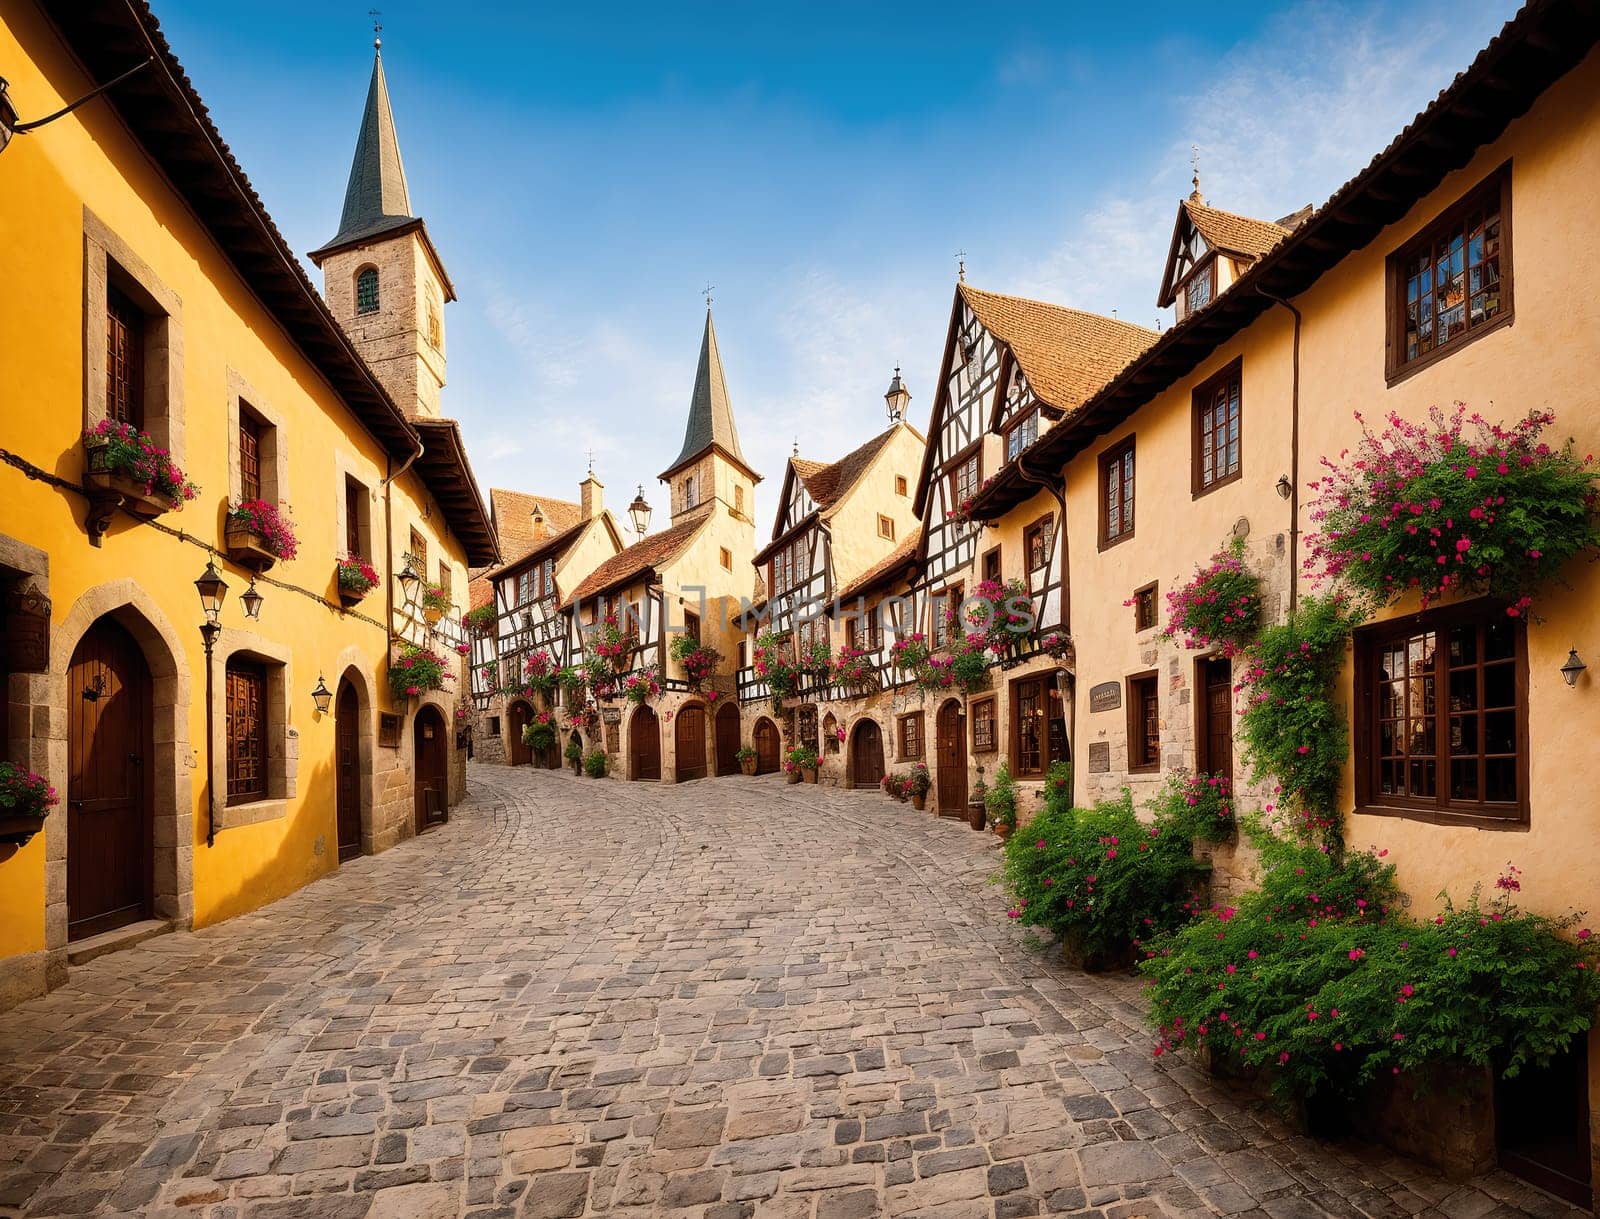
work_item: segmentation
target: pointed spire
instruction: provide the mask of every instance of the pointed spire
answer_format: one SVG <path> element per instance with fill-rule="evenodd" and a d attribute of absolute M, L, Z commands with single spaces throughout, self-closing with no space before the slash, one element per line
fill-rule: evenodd
<path fill-rule="evenodd" d="M 373 235 L 412 221 L 407 186 L 381 58 L 381 43 L 375 39 L 374 65 L 348 183 L 339 231 L 324 249 Z"/>
<path fill-rule="evenodd" d="M 714 446 L 741 465 L 749 468 L 740 448 L 719 352 L 709 303 L 683 446 L 663 478 L 695 459 Z"/>

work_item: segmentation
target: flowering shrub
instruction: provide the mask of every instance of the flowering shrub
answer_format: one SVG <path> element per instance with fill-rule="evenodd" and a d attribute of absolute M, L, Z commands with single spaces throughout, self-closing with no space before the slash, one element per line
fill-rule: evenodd
<path fill-rule="evenodd" d="M 897 668 L 909 672 L 915 672 L 926 662 L 930 654 L 926 636 L 919 631 L 899 636 L 890 647 L 890 660 Z"/>
<path fill-rule="evenodd" d="M 582 669 L 584 680 L 590 694 L 596 699 L 608 698 L 617 691 L 617 679 L 614 667 L 614 662 L 602 656 L 591 654 L 585 658 Z"/>
<path fill-rule="evenodd" d="M 1129 961 L 1131 952 L 1151 937 L 1186 923 L 1198 908 L 1196 892 L 1205 868 L 1194 860 L 1190 840 L 1159 814 L 1154 824 L 1142 823 L 1127 794 L 1089 809 L 1071 808 L 1068 784 L 1046 786 L 1046 807 L 1005 843 L 1003 877 L 1013 905 L 1007 914 L 1023 925 L 1036 926 L 1054 934 L 1088 967 L 1099 968 Z"/>
<path fill-rule="evenodd" d="M 741 764 L 758 760 L 758 754 L 754 747 L 747 745 L 742 745 L 735 753 L 735 760 Z"/>
<path fill-rule="evenodd" d="M 442 616 L 448 613 L 452 607 L 452 599 L 450 591 L 439 585 L 426 585 L 423 590 L 421 596 L 421 603 L 424 610 L 433 612 Z"/>
<path fill-rule="evenodd" d="M 499 666 L 497 661 L 492 660 L 485 663 L 479 670 L 481 679 L 486 689 L 492 692 L 499 690 L 498 681 Z"/>
<path fill-rule="evenodd" d="M 593 778 L 604 778 L 607 772 L 607 755 L 603 750 L 596 748 L 590 750 L 584 760 L 584 768 L 587 776 Z"/>
<path fill-rule="evenodd" d="M 617 669 L 625 668 L 631 655 L 638 646 L 639 638 L 637 626 L 630 622 L 626 627 L 621 624 L 616 611 L 606 613 L 593 628 L 593 653 L 612 664 Z"/>
<path fill-rule="evenodd" d="M 828 643 L 820 638 L 798 646 L 796 660 L 798 666 L 801 670 L 826 675 L 832 663 L 832 654 Z"/>
<path fill-rule="evenodd" d="M 877 669 L 871 654 L 862 649 L 846 645 L 841 648 L 834 660 L 832 668 L 832 682 L 850 691 L 862 691 L 875 687 L 878 679 Z"/>
<path fill-rule="evenodd" d="M 593 701 L 585 700 L 572 706 L 567 713 L 570 726 L 591 735 L 600 729 L 602 721 L 601 711 Z"/>
<path fill-rule="evenodd" d="M 961 635 L 953 634 L 945 652 L 929 655 L 916 671 L 916 682 L 921 689 L 929 691 L 954 690 L 970 693 L 982 688 L 987 684 L 989 675 L 989 660 L 985 637 L 978 634 Z"/>
<path fill-rule="evenodd" d="M 962 628 L 970 638 L 976 634 L 989 649 L 1001 655 L 1007 654 L 1034 626 L 1032 600 L 1022 580 L 1014 578 L 1005 584 L 991 580 L 980 581 L 960 606 L 960 614 L 964 621 Z M 954 624 L 955 613 L 947 610 L 947 620 Z"/>
<path fill-rule="evenodd" d="M 454 674 L 449 671 L 447 659 L 428 649 L 405 644 L 398 659 L 389 668 L 389 683 L 391 692 L 398 701 L 433 690 L 442 690 L 446 682 L 454 680 Z"/>
<path fill-rule="evenodd" d="M 714 648 L 702 645 L 686 633 L 675 636 L 671 648 L 671 654 L 684 668 L 687 679 L 694 688 L 698 688 L 705 679 L 713 675 L 723 660 L 722 654 Z"/>
<path fill-rule="evenodd" d="M 522 739 L 524 744 L 541 753 L 553 747 L 555 743 L 556 726 L 553 714 L 548 711 L 535 712 L 533 719 L 523 728 Z"/>
<path fill-rule="evenodd" d="M 0 809 L 4 814 L 41 818 L 47 814 L 48 809 L 60 802 L 57 793 L 44 777 L 8 761 L 0 760 Z"/>
<path fill-rule="evenodd" d="M 1167 593 L 1168 623 L 1161 633 L 1163 638 L 1171 640 L 1182 638 L 1187 648 L 1207 647 L 1220 642 L 1224 655 L 1233 656 L 1240 646 L 1255 635 L 1261 620 L 1260 578 L 1243 563 L 1243 539 L 1235 538 L 1226 549 L 1214 555 L 1206 566 L 1198 568 L 1191 581 Z"/>
<path fill-rule="evenodd" d="M 1312 847 L 1274 839 L 1263 850 L 1263 887 L 1149 945 L 1142 969 L 1152 981 L 1150 1018 L 1161 1029 L 1155 1053 L 1203 1047 L 1251 1066 L 1269 1067 L 1273 1089 L 1292 1098 L 1328 1091 L 1347 1095 L 1379 1073 L 1398 1074 L 1444 1060 L 1494 1066 L 1510 1076 L 1529 1063 L 1543 1063 L 1590 1027 L 1600 995 L 1600 955 L 1587 928 L 1571 933 L 1577 918 L 1551 919 L 1517 910 L 1506 888 L 1486 907 L 1475 894 L 1463 908 L 1449 903 L 1433 920 L 1415 920 L 1402 911 L 1391 868 L 1370 850 L 1333 855 Z"/>
<path fill-rule="evenodd" d="M 99 461 L 107 471 L 126 477 L 142 485 L 146 494 L 159 494 L 173 500 L 176 509 L 199 496 L 199 488 L 172 462 L 168 450 L 158 448 L 150 436 L 128 424 L 105 419 L 84 433 L 84 441 L 89 448 L 102 451 Z"/>
<path fill-rule="evenodd" d="M 464 641 L 455 645 L 454 649 L 458 655 L 465 657 L 469 655 L 471 650 L 471 644 Z"/>
<path fill-rule="evenodd" d="M 261 538 L 263 547 L 277 558 L 285 560 L 293 559 L 297 552 L 298 542 L 292 527 L 278 505 L 257 499 L 245 501 L 230 508 L 227 514 L 228 523 L 251 532 Z"/>
<path fill-rule="evenodd" d="M 358 555 L 351 555 L 337 561 L 337 581 L 341 590 L 357 594 L 364 594 L 378 583 L 378 577 L 376 571 L 366 559 Z"/>
<path fill-rule="evenodd" d="M 913 765 L 908 776 L 909 788 L 909 794 L 915 797 L 925 797 L 931 789 L 933 784 L 932 776 L 927 765 L 923 762 L 918 762 Z"/>
<path fill-rule="evenodd" d="M 628 675 L 622 682 L 622 692 L 629 702 L 637 706 L 660 694 L 661 688 L 656 671 L 652 669 L 646 669 L 637 673 Z"/>
<path fill-rule="evenodd" d="M 525 662 L 523 679 L 525 688 L 532 693 L 544 694 L 554 687 L 557 677 L 557 669 L 548 650 L 538 649 L 529 654 Z"/>
<path fill-rule="evenodd" d="M 581 702 L 583 697 L 585 682 L 585 674 L 581 668 L 569 665 L 561 667 L 556 674 L 556 682 L 566 694 L 569 702 Z"/>
<path fill-rule="evenodd" d="M 1014 829 L 1017 823 L 1017 811 L 1018 790 L 1007 760 L 1002 759 L 997 767 L 994 782 L 987 790 L 985 796 L 985 805 L 989 822 L 993 826 L 1002 826 Z"/>
<path fill-rule="evenodd" d="M 752 655 L 752 666 L 757 675 L 768 682 L 773 711 L 781 712 L 785 698 L 794 692 L 799 683 L 800 670 L 790 657 L 788 649 L 789 636 L 768 631 L 758 636 Z"/>
<path fill-rule="evenodd" d="M 1458 407 L 1450 415 L 1435 407 L 1426 425 L 1411 423 L 1391 412 L 1381 433 L 1363 423 L 1363 437 L 1353 461 L 1322 459 L 1326 471 L 1310 514 L 1319 531 L 1310 540 L 1307 567 L 1324 580 L 1338 578 L 1385 604 L 1419 589 L 1424 607 L 1451 588 L 1486 594 L 1506 601 L 1513 617 L 1526 612 L 1535 594 L 1575 555 L 1600 553 L 1600 538 L 1593 517 L 1597 504 L 1596 473 L 1574 453 L 1570 440 L 1558 450 L 1539 438 L 1555 416 L 1535 410 L 1508 429 Z"/>
<path fill-rule="evenodd" d="M 1075 651 L 1074 644 L 1070 636 L 1061 632 L 1053 632 L 1038 640 L 1038 649 L 1056 660 L 1066 660 L 1071 658 Z"/>
<path fill-rule="evenodd" d="M 1338 596 L 1304 598 L 1286 623 L 1265 628 L 1248 652 L 1248 666 L 1241 684 L 1246 700 L 1237 725 L 1245 756 L 1257 781 L 1275 780 L 1286 817 L 1298 817 L 1301 832 L 1324 831 L 1337 838 L 1335 806 L 1342 768 L 1348 753 L 1348 729 L 1343 715 L 1332 699 L 1332 684 L 1344 661 L 1345 643 L 1355 622 Z"/>
<path fill-rule="evenodd" d="M 1227 776 L 1172 774 L 1153 804 L 1159 819 L 1186 838 L 1218 842 L 1227 841 L 1233 836 L 1236 826 L 1231 784 Z"/>
<path fill-rule="evenodd" d="M 493 604 L 487 604 L 470 610 L 463 614 L 462 621 L 464 628 L 481 637 L 490 635 L 493 631 L 497 617 L 497 612 Z"/>
<path fill-rule="evenodd" d="M 786 753 L 784 767 L 787 772 L 792 773 L 799 771 L 818 769 L 818 756 L 815 749 L 806 745 L 800 745 L 791 749 Z"/>

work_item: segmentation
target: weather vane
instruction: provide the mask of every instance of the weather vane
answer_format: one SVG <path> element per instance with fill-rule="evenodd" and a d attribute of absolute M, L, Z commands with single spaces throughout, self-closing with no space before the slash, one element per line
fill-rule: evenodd
<path fill-rule="evenodd" d="M 705 299 L 708 312 L 712 304 L 713 299 L 712 294 L 715 286 L 709 283 L 701 292 Z"/>
<path fill-rule="evenodd" d="M 1193 143 L 1191 147 L 1192 183 L 1193 189 L 1191 198 L 1197 201 L 1201 199 L 1200 186 L 1200 177 L 1198 147 Z"/>
<path fill-rule="evenodd" d="M 381 31 L 383 27 L 380 22 L 381 14 L 381 10 L 374 8 L 368 10 L 368 15 L 373 19 L 374 45 L 375 49 L 381 49 Z"/>
<path fill-rule="evenodd" d="M 958 260 L 958 277 L 960 281 L 964 283 L 965 277 L 965 266 L 964 261 L 966 254 L 966 250 L 962 249 L 956 252 L 956 256 Z"/>
<path fill-rule="evenodd" d="M 593 448 L 586 450 L 588 465 L 588 473 L 592 475 L 594 471 L 594 462 L 595 454 Z"/>

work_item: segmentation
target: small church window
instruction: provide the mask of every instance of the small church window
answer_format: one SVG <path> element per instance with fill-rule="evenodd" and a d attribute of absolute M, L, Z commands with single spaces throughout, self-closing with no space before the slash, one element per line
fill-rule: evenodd
<path fill-rule="evenodd" d="M 436 305 L 431 300 L 428 307 L 427 322 L 428 340 L 431 346 L 436 350 L 441 347 L 442 337 L 439 317 Z"/>
<path fill-rule="evenodd" d="M 360 271 L 356 280 L 356 299 L 358 315 L 374 313 L 380 309 L 379 284 L 379 276 L 376 268 L 368 267 Z"/>

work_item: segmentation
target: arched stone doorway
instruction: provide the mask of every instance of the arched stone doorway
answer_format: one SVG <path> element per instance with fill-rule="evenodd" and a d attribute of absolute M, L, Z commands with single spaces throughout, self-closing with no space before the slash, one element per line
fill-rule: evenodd
<path fill-rule="evenodd" d="M 154 912 L 154 784 L 152 676 L 137 640 L 113 618 L 97 620 L 80 639 L 72 655 L 67 680 L 68 745 L 67 826 L 67 939 L 80 940 L 150 917 Z"/>
<path fill-rule="evenodd" d="M 740 747 L 740 716 L 737 707 L 730 701 L 719 706 L 715 716 L 715 774 L 720 777 L 738 774 L 740 770 L 737 754 Z"/>
<path fill-rule="evenodd" d="M 682 782 L 705 778 L 708 774 L 706 733 L 707 719 L 704 706 L 698 703 L 690 703 L 680 708 L 674 718 L 675 751 L 674 756 L 675 781 Z"/>
<path fill-rule="evenodd" d="M 509 764 L 513 766 L 528 765 L 533 761 L 533 749 L 523 741 L 523 733 L 532 720 L 533 712 L 531 705 L 523 700 L 517 700 L 512 702 L 508 709 L 509 738 L 507 752 Z"/>
<path fill-rule="evenodd" d="M 574 742 L 577 745 L 580 756 L 580 768 L 583 749 L 583 741 L 581 733 L 577 729 L 573 729 L 570 733 L 566 743 L 569 748 Z"/>
<path fill-rule="evenodd" d="M 941 813 L 961 814 L 965 811 L 968 793 L 967 780 L 967 758 L 965 734 L 965 718 L 960 700 L 950 699 L 939 710 L 936 726 L 936 808 Z"/>
<path fill-rule="evenodd" d="M 770 718 L 763 716 L 757 720 L 752 733 L 753 746 L 757 753 L 757 775 L 775 773 L 779 770 L 780 760 L 780 734 L 778 728 Z"/>
<path fill-rule="evenodd" d="M 881 731 L 876 720 L 866 717 L 858 721 L 851 733 L 850 750 L 850 781 L 853 788 L 867 789 L 878 787 L 885 773 Z"/>
<path fill-rule="evenodd" d="M 641 705 L 633 713 L 629 726 L 630 778 L 637 781 L 659 781 L 661 777 L 661 744 L 659 720 L 654 710 L 647 705 Z"/>
<path fill-rule="evenodd" d="M 336 826 L 339 860 L 343 862 L 370 848 L 371 830 L 371 799 L 370 790 L 372 735 L 364 686 L 359 677 L 359 671 L 352 667 L 339 679 L 334 709 L 335 726 Z"/>
<path fill-rule="evenodd" d="M 446 821 L 448 814 L 448 753 L 449 743 L 444 717 L 436 706 L 429 704 L 421 707 L 413 719 L 413 748 L 415 827 L 418 833 Z"/>

